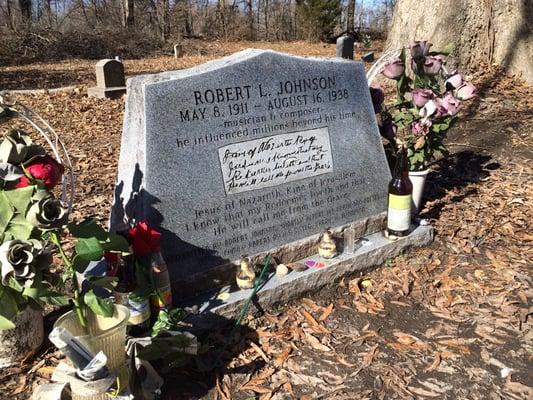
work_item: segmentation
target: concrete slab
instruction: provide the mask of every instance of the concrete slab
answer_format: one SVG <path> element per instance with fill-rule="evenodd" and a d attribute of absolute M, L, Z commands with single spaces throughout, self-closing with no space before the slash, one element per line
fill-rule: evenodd
<path fill-rule="evenodd" d="M 118 99 L 126 93 L 126 86 L 114 87 L 109 87 L 105 88 L 96 86 L 95 87 L 91 87 L 87 89 L 88 96 L 91 97 L 101 98 Z"/>
<path fill-rule="evenodd" d="M 283 277 L 278 277 L 272 272 L 257 294 L 257 303 L 265 310 L 274 305 L 283 303 L 338 280 L 342 277 L 383 263 L 388 259 L 394 257 L 407 248 L 423 246 L 433 242 L 434 230 L 432 226 L 414 226 L 410 236 L 391 241 L 384 237 L 382 233 L 375 233 L 364 237 L 361 241 L 361 245 L 354 254 L 342 253 L 332 260 L 319 259 L 327 266 L 322 268 L 310 268 L 301 272 L 293 271 Z M 233 318 L 237 317 L 245 302 L 253 290 L 238 290 L 221 296 L 221 293 L 228 292 L 230 288 L 226 287 L 212 294 L 207 298 L 196 300 L 190 304 L 200 304 L 200 318 L 203 314 L 208 318 L 214 314 L 228 318 Z M 309 260 L 319 260 L 318 254 L 298 261 L 304 263 Z"/>

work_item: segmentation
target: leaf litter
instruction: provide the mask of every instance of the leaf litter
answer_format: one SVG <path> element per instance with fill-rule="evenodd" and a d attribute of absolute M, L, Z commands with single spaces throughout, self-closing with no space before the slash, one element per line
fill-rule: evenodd
<path fill-rule="evenodd" d="M 414 399 L 420 398 L 523 399 L 532 398 L 533 377 L 532 282 L 533 249 L 532 164 L 527 157 L 532 150 L 533 89 L 493 70 L 486 70 L 473 76 L 478 84 L 497 76 L 482 94 L 476 110 L 470 110 L 466 118 L 451 130 L 452 156 L 435 164 L 427 182 L 426 203 L 421 216 L 430 220 L 437 232 L 435 242 L 427 248 L 412 250 L 390 260 L 385 265 L 356 277 L 348 277 L 303 299 L 296 300 L 247 323 L 253 335 L 238 335 L 225 358 L 226 367 L 212 375 L 194 373 L 194 366 L 174 372 L 172 378 L 181 376 L 182 380 L 167 379 L 164 398 L 193 398 L 199 394 L 218 399 L 317 399 L 387 398 Z M 110 208 L 119 151 L 124 102 L 87 98 L 82 91 L 67 93 L 43 93 L 18 96 L 22 101 L 43 115 L 64 139 L 74 161 L 78 179 L 74 218 L 91 215 L 105 223 Z M 0 393 L 12 399 L 28 399 L 33 385 L 47 381 L 61 355 L 46 346 L 26 364 L 0 371 Z M 224 332 L 212 331 L 204 341 L 214 347 L 224 339 Z M 513 101 L 513 113 L 508 108 L 501 99 Z M 512 121 L 514 129 L 506 129 Z"/>

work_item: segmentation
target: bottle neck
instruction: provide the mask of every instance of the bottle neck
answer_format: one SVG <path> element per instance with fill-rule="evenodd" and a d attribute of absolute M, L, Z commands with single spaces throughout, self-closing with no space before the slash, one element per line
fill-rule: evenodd
<path fill-rule="evenodd" d="M 394 177 L 397 178 L 403 178 L 408 177 L 409 169 L 408 167 L 407 152 L 405 148 L 406 147 L 402 147 L 398 153 L 398 156 L 394 171 Z"/>

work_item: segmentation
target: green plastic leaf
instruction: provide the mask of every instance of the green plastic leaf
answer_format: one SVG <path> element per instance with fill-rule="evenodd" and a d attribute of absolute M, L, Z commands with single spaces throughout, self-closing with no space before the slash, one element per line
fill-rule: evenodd
<path fill-rule="evenodd" d="M 123 236 L 113 233 L 109 233 L 107 238 L 105 242 L 101 243 L 102 247 L 105 251 L 112 251 L 124 253 L 128 253 L 130 250 L 128 241 Z"/>
<path fill-rule="evenodd" d="M 13 207 L 6 196 L 4 191 L 0 191 L 0 235 L 3 235 L 6 229 L 14 214 L 14 210 Z"/>
<path fill-rule="evenodd" d="M 35 227 L 27 221 L 23 215 L 16 215 L 10 222 L 5 232 L 5 240 L 14 240 L 12 239 L 26 240 L 30 238 L 32 233 Z"/>
<path fill-rule="evenodd" d="M 5 194 L 8 199 L 18 213 L 25 215 L 27 209 L 30 202 L 35 189 L 35 186 L 27 186 L 27 187 L 16 189 L 6 191 Z"/>
<path fill-rule="evenodd" d="M 79 239 L 75 246 L 77 256 L 89 261 L 97 261 L 101 259 L 103 255 L 103 250 L 101 245 L 98 239 L 94 237 Z"/>
<path fill-rule="evenodd" d="M 41 294 L 40 300 L 44 303 L 53 305 L 58 306 L 65 306 L 69 304 L 69 302 L 68 298 L 64 295 L 60 293 L 51 291 L 46 291 L 42 296 Z"/>
<path fill-rule="evenodd" d="M 155 337 L 165 330 L 172 330 L 176 328 L 179 321 L 181 321 L 186 315 L 186 311 L 180 308 L 177 308 L 170 310 L 163 309 L 159 311 L 157 319 L 152 328 L 151 335 Z"/>
<path fill-rule="evenodd" d="M 155 293 L 155 287 L 150 267 L 142 264 L 136 261 L 135 268 L 135 272 L 137 288 L 134 292 L 135 296 L 142 299 L 147 299 L 151 295 Z"/>
<path fill-rule="evenodd" d="M 114 288 L 118 279 L 119 278 L 113 277 L 101 277 L 91 276 L 87 278 L 89 282 L 93 285 L 112 291 Z"/>
<path fill-rule="evenodd" d="M 91 261 L 78 256 L 75 256 L 73 260 L 73 266 L 74 270 L 80 273 L 84 273 L 87 268 L 90 262 Z"/>
<path fill-rule="evenodd" d="M 0 330 L 6 330 L 13 329 L 16 327 L 14 323 L 8 319 L 1 315 L 0 316 Z"/>
<path fill-rule="evenodd" d="M 10 320 L 16 316 L 18 312 L 18 305 L 13 296 L 7 288 L 0 286 L 0 315 Z"/>
<path fill-rule="evenodd" d="M 401 52 L 399 56 L 400 59 L 404 64 L 406 60 L 406 55 L 405 48 L 402 48 Z"/>
<path fill-rule="evenodd" d="M 15 278 L 11 277 L 10 278 L 8 282 L 8 287 L 9 287 L 16 291 L 21 293 L 24 289 L 23 287 Z"/>
<path fill-rule="evenodd" d="M 27 297 L 32 298 L 30 299 L 36 300 L 40 298 L 41 296 L 41 291 L 39 288 L 33 287 L 25 287 L 23 290 L 22 294 Z"/>
<path fill-rule="evenodd" d="M 96 295 L 93 290 L 89 290 L 89 291 L 85 293 L 84 298 L 85 303 L 95 314 L 100 315 L 106 317 L 111 317 L 114 312 L 114 305 L 110 298 L 102 298 Z"/>
<path fill-rule="evenodd" d="M 78 238 L 83 238 L 87 239 L 91 238 L 95 238 L 101 241 L 106 241 L 108 236 L 106 232 L 98 223 L 94 218 L 89 218 L 79 224 L 69 224 L 68 227 L 69 230 L 72 235 Z"/>

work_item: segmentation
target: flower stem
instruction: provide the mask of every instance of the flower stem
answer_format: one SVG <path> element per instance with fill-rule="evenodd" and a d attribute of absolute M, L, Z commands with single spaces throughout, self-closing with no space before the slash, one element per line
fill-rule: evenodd
<path fill-rule="evenodd" d="M 86 316 L 84 312 L 84 306 L 82 297 L 80 295 L 80 290 L 76 274 L 76 272 L 73 267 L 73 263 L 65 252 L 62 246 L 59 238 L 57 232 L 52 232 L 50 236 L 52 241 L 57 248 L 64 264 L 67 269 L 69 274 L 72 278 L 73 294 L 74 294 L 73 299 L 74 310 L 78 318 L 80 324 L 84 332 L 88 334 L 88 328 Z"/>

